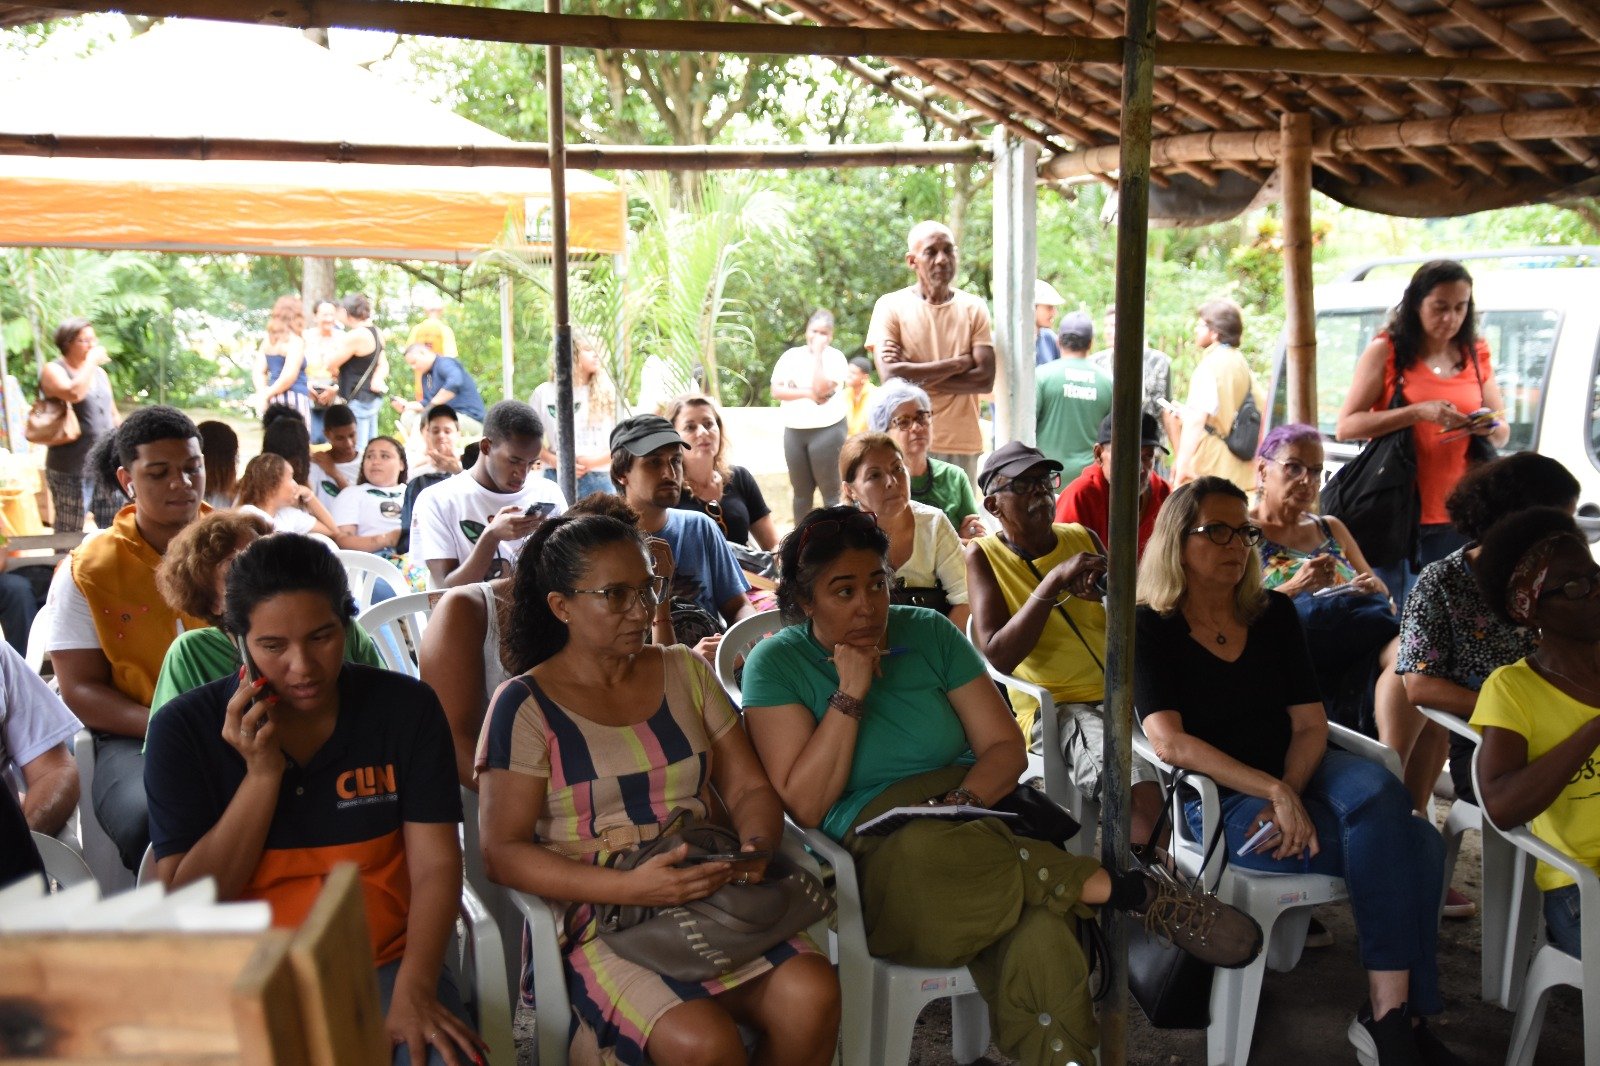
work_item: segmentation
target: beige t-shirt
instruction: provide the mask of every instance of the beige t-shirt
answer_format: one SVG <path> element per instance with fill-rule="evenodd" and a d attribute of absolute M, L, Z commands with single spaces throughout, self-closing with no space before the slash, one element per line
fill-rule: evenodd
<path fill-rule="evenodd" d="M 1197 444 L 1192 463 L 1194 476 L 1218 475 L 1232 481 L 1247 493 L 1255 488 L 1254 459 L 1239 459 L 1228 449 L 1224 440 L 1247 393 L 1252 395 L 1259 410 L 1265 411 L 1265 396 L 1254 380 L 1247 362 L 1236 348 L 1218 343 L 1209 349 L 1192 374 L 1187 408 L 1191 416 L 1204 416 L 1210 430 Z"/>
<path fill-rule="evenodd" d="M 884 339 L 895 341 L 909 362 L 932 362 L 959 357 L 971 352 L 976 346 L 994 344 L 989 311 L 981 298 L 956 289 L 944 304 L 933 305 L 923 299 L 916 284 L 881 296 L 875 305 L 865 344 L 874 353 Z M 978 420 L 980 406 L 978 394 L 942 392 L 937 384 L 926 388 L 931 400 L 933 416 L 931 450 L 937 453 L 977 455 L 984 451 Z"/>

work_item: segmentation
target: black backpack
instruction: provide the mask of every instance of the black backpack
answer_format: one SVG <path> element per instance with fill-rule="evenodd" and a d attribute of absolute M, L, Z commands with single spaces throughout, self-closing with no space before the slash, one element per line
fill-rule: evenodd
<path fill-rule="evenodd" d="M 1234 421 L 1223 441 L 1230 453 L 1240 460 L 1254 459 L 1260 440 L 1261 414 L 1254 400 L 1253 389 L 1247 388 L 1244 398 L 1236 411 Z"/>

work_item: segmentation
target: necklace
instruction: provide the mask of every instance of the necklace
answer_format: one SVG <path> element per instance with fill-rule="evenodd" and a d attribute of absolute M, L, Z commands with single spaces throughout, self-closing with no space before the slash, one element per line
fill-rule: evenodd
<path fill-rule="evenodd" d="M 1538 659 L 1538 665 L 1541 671 L 1554 677 L 1560 678 L 1576 688 L 1593 693 L 1600 692 L 1600 688 L 1593 683 L 1580 681 L 1554 668 L 1543 661 Z"/>
<path fill-rule="evenodd" d="M 1221 629 L 1209 624 L 1201 625 L 1195 619 L 1189 618 L 1186 614 L 1186 619 L 1193 630 L 1197 626 L 1203 630 L 1210 630 L 1215 634 L 1214 639 L 1214 643 L 1220 646 L 1224 646 L 1228 643 L 1227 638 Z"/>

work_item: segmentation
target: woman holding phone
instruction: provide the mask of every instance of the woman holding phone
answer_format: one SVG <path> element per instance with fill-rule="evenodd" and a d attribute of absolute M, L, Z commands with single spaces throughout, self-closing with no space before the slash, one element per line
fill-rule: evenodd
<path fill-rule="evenodd" d="M 257 541 L 234 560 L 226 582 L 225 625 L 240 642 L 246 665 L 241 671 L 176 698 L 151 722 L 145 778 L 157 875 L 169 890 L 211 876 L 220 900 L 262 900 L 271 904 L 274 925 L 294 927 L 305 919 L 334 863 L 358 860 L 381 1003 L 396 1063 L 460 1064 L 477 1059 L 486 1049 L 469 1024 L 443 960 L 461 899 L 461 855 L 457 837 L 461 808 L 445 719 L 430 688 L 404 675 L 343 662 L 345 638 L 355 612 L 342 565 L 322 545 L 302 535 L 280 534 Z M 351 804 L 358 792 L 371 801 Z"/>

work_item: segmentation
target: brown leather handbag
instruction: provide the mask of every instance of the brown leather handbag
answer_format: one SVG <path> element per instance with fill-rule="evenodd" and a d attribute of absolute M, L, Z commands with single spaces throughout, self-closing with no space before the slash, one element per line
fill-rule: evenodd
<path fill-rule="evenodd" d="M 623 958 L 680 981 L 701 982 L 729 974 L 831 914 L 836 904 L 817 878 L 777 853 L 768 863 L 762 883 L 742 885 L 730 882 L 706 898 L 668 907 L 613 904 L 598 907 L 599 939 Z M 688 843 L 688 857 L 739 852 L 742 843 L 733 831 L 704 822 L 686 826 L 688 811 L 673 811 L 660 837 L 614 858 L 613 868 L 631 870 L 650 858 Z"/>
<path fill-rule="evenodd" d="M 75 442 L 81 437 L 81 427 L 75 411 L 71 404 L 57 398 L 43 395 L 34 403 L 27 414 L 24 435 L 27 441 L 48 447 L 64 446 Z"/>

